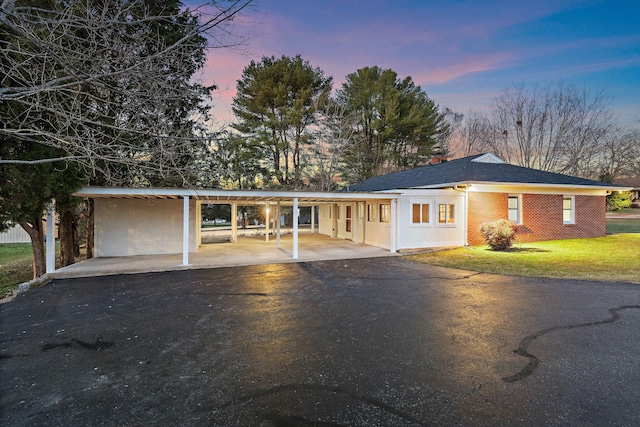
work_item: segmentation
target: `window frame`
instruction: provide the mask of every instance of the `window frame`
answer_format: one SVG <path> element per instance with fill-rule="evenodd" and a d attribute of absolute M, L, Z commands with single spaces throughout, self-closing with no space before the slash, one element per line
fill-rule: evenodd
<path fill-rule="evenodd" d="M 511 220 L 517 224 L 521 225 L 523 220 L 522 221 L 523 216 L 522 209 L 522 194 L 508 194 L 507 215 L 507 219 Z M 509 200 L 516 199 L 517 203 L 516 212 L 516 220 L 512 219 L 510 214 L 512 209 L 509 205 Z"/>
<path fill-rule="evenodd" d="M 378 204 L 378 222 L 383 223 L 390 223 L 391 209 L 391 205 L 387 203 L 382 203 Z"/>
<path fill-rule="evenodd" d="M 410 216 L 410 220 L 409 224 L 413 227 L 430 226 L 432 225 L 432 215 L 431 211 L 432 201 L 417 200 L 419 201 L 410 201 L 410 210 L 409 214 Z M 414 221 L 414 206 L 418 206 L 419 221 L 417 222 Z M 427 219 L 425 222 L 424 217 L 425 209 L 426 208 Z"/>
<path fill-rule="evenodd" d="M 563 195 L 562 202 L 562 213 L 563 225 L 571 225 L 575 224 L 575 217 L 576 213 L 575 202 L 575 196 L 571 195 Z M 570 205 L 569 209 L 565 209 L 565 203 L 566 199 L 570 201 Z M 569 213 L 569 218 L 567 221 L 565 218 L 565 213 L 567 210 Z"/>
<path fill-rule="evenodd" d="M 437 222 L 438 226 L 444 227 L 449 226 L 456 226 L 456 210 L 455 203 L 438 203 L 437 217 Z M 444 211 L 445 219 L 443 222 L 441 217 L 442 211 L 442 207 L 445 207 Z M 449 221 L 450 218 L 453 221 Z"/>
<path fill-rule="evenodd" d="M 368 203 L 367 206 L 367 222 L 377 222 L 377 202 L 376 204 L 372 203 Z"/>

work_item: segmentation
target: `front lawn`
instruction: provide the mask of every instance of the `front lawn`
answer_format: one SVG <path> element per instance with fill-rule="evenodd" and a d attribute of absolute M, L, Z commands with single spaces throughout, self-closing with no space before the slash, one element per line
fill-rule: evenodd
<path fill-rule="evenodd" d="M 502 252 L 491 251 L 487 246 L 470 247 L 413 255 L 406 258 L 429 264 L 472 271 L 509 275 L 541 277 L 570 278 L 603 281 L 620 281 L 640 283 L 640 234 L 612 234 L 601 238 L 560 240 L 521 244 L 516 243 L 510 250 Z"/>
<path fill-rule="evenodd" d="M 606 230 L 607 234 L 626 233 L 640 233 L 640 219 L 612 219 L 608 218 L 606 224 Z"/>
<path fill-rule="evenodd" d="M 30 243 L 14 243 L 10 244 L 0 244 L 0 298 L 9 293 L 17 284 L 31 280 L 33 278 L 32 259 L 32 251 Z"/>

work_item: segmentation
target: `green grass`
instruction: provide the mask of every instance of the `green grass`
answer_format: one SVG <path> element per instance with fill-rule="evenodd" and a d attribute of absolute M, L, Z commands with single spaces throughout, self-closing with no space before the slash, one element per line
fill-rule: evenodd
<path fill-rule="evenodd" d="M 549 241 L 515 245 L 511 250 L 500 252 L 492 251 L 486 246 L 455 249 L 409 256 L 413 260 L 439 266 L 481 272 L 520 276 L 567 278 L 603 281 L 619 281 L 640 283 L 640 234 L 619 234 L 590 239 L 576 239 Z"/>
<path fill-rule="evenodd" d="M 640 219 L 607 219 L 606 227 L 606 231 L 608 234 L 631 233 L 640 233 Z"/>
<path fill-rule="evenodd" d="M 231 225 L 230 221 L 229 223 L 209 224 L 211 223 L 203 224 L 202 223 L 201 228 L 204 229 L 209 228 L 213 228 L 230 227 Z"/>
<path fill-rule="evenodd" d="M 30 243 L 13 243 L 11 244 L 0 244 L 0 297 L 10 293 L 13 288 L 20 283 L 31 280 L 33 276 L 32 263 L 32 252 Z"/>

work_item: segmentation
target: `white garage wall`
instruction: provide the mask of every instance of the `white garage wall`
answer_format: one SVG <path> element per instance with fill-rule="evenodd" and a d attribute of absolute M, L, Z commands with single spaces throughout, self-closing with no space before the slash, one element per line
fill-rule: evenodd
<path fill-rule="evenodd" d="M 31 241 L 29 234 L 19 225 L 15 225 L 4 232 L 0 233 L 0 244 L 7 243 L 30 243 Z"/>
<path fill-rule="evenodd" d="M 318 213 L 318 233 L 323 235 L 332 236 L 333 229 L 331 212 L 333 208 L 333 204 L 324 204 L 319 206 Z"/>
<path fill-rule="evenodd" d="M 95 251 L 97 257 L 158 254 L 182 253 L 183 213 L 183 200 L 155 199 L 95 199 Z M 189 252 L 195 252 L 197 235 L 200 225 L 197 221 L 196 200 L 190 200 L 189 230 Z"/>
<path fill-rule="evenodd" d="M 449 246 L 464 246 L 465 219 L 464 210 L 464 193 L 451 190 L 408 190 L 398 199 L 398 249 L 408 249 Z M 429 204 L 430 223 L 426 224 L 412 224 L 412 205 L 414 203 Z M 454 204 L 455 224 L 438 224 L 438 204 Z"/>

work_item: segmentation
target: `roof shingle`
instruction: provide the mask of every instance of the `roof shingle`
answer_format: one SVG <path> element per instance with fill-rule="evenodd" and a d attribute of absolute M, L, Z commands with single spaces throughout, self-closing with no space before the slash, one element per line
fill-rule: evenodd
<path fill-rule="evenodd" d="M 581 178 L 503 163 L 488 163 L 474 160 L 486 154 L 480 154 L 434 165 L 430 165 L 408 170 L 375 177 L 369 179 L 349 187 L 347 191 L 378 191 L 426 187 L 435 188 L 470 182 L 542 184 L 577 186 L 617 187 L 614 185 Z"/>

